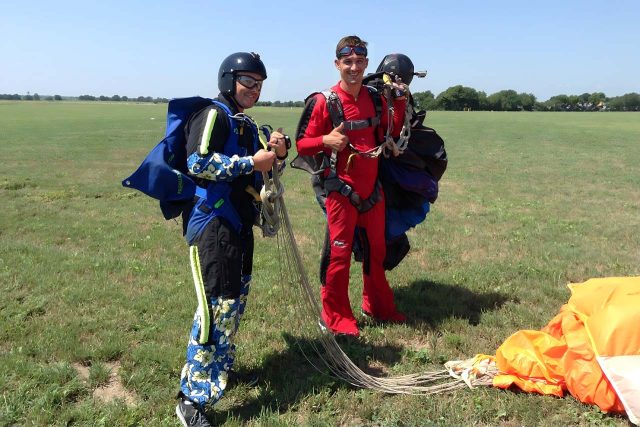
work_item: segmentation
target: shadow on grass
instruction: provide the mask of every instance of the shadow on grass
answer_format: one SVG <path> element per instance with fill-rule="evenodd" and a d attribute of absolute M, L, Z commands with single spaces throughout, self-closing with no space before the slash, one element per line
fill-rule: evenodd
<path fill-rule="evenodd" d="M 479 324 L 482 313 L 487 311 L 499 309 L 508 301 L 518 302 L 517 298 L 503 293 L 495 292 L 478 293 L 462 286 L 445 284 L 426 280 L 418 280 L 411 283 L 409 287 L 398 288 L 394 290 L 397 305 L 408 317 L 408 324 L 416 324 L 425 323 L 435 328 L 448 318 L 459 318 L 468 320 L 469 324 L 475 325 Z"/>
<path fill-rule="evenodd" d="M 346 390 L 354 388 L 345 381 L 329 375 L 329 370 L 314 350 L 323 348 L 319 340 L 312 340 L 283 333 L 283 337 L 288 347 L 282 352 L 272 354 L 265 359 L 260 367 L 249 372 L 240 370 L 239 375 L 248 377 L 257 376 L 259 392 L 257 397 L 252 393 L 239 390 L 243 395 L 235 406 L 224 410 L 209 410 L 209 418 L 216 423 L 223 423 L 228 417 L 234 417 L 244 423 L 269 411 L 276 412 L 285 412 L 297 405 L 300 400 L 311 394 L 322 392 L 332 394 L 339 390 Z M 338 337 L 337 340 L 341 348 L 354 363 L 365 372 L 374 376 L 382 376 L 386 375 L 383 371 L 371 366 L 371 361 L 378 361 L 377 365 L 391 365 L 399 361 L 402 347 L 391 345 L 378 346 L 362 342 L 356 338 Z M 239 383 L 238 387 L 247 387 Z"/>
<path fill-rule="evenodd" d="M 210 419 L 216 423 L 222 423 L 231 416 L 244 423 L 269 411 L 274 413 L 285 412 L 296 405 L 307 396 L 321 392 L 332 394 L 338 391 L 353 388 L 349 384 L 328 374 L 329 370 L 315 352 L 314 348 L 322 348 L 320 342 L 283 333 L 287 348 L 282 352 L 272 354 L 265 359 L 259 368 L 248 372 L 240 371 L 240 375 L 259 377 L 257 396 L 248 389 L 239 391 L 242 396 L 234 398 L 236 402 L 228 409 L 210 411 Z M 513 296 L 497 292 L 478 293 L 461 286 L 444 284 L 426 280 L 413 281 L 409 287 L 395 289 L 395 296 L 398 307 L 408 315 L 408 325 L 422 325 L 427 324 L 434 329 L 448 318 L 465 318 L 470 324 L 477 325 L 483 312 L 498 309 L 508 301 L 518 301 Z M 338 343 L 347 356 L 363 371 L 374 376 L 386 376 L 384 372 L 372 367 L 371 361 L 378 361 L 385 366 L 393 365 L 400 359 L 403 348 L 399 346 L 389 345 L 382 346 L 372 345 L 355 338 L 337 337 Z"/>

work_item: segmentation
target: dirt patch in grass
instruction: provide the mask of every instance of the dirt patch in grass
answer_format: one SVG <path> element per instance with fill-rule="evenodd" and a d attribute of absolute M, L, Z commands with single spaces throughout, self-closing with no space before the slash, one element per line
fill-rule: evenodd
<path fill-rule="evenodd" d="M 397 339 L 397 344 L 401 347 L 417 351 L 428 349 L 433 351 L 435 346 L 436 348 L 442 340 L 439 334 L 435 334 L 431 332 L 427 332 L 422 335 L 418 335 L 408 338 L 401 338 Z"/>
<path fill-rule="evenodd" d="M 101 401 L 107 403 L 118 399 L 123 401 L 128 406 L 134 406 L 136 403 L 136 397 L 134 393 L 126 389 L 120 380 L 119 371 L 121 366 L 119 362 L 113 362 L 109 363 L 105 363 L 110 372 L 109 378 L 106 384 L 97 388 L 93 392 L 93 398 Z M 81 378 L 85 381 L 89 381 L 90 371 L 89 367 L 82 365 L 78 363 L 74 363 L 73 366 Z"/>
<path fill-rule="evenodd" d="M 389 373 L 388 367 L 382 362 L 375 360 L 371 360 L 366 367 L 363 368 L 364 371 L 370 375 L 381 377 L 388 377 Z"/>
<path fill-rule="evenodd" d="M 81 379 L 85 381 L 88 381 L 90 373 L 89 369 L 90 368 L 79 363 L 78 363 L 71 364 L 77 372 Z"/>
<path fill-rule="evenodd" d="M 336 424 L 340 427 L 352 427 L 361 426 L 365 425 L 365 423 L 361 418 L 357 417 L 352 418 L 351 416 L 346 416 L 347 420 L 343 420 L 338 424 Z"/>

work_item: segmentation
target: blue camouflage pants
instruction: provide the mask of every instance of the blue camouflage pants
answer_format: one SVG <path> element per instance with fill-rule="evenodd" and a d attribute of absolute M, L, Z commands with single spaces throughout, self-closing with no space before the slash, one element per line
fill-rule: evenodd
<path fill-rule="evenodd" d="M 222 396 L 227 385 L 228 373 L 233 366 L 235 355 L 234 339 L 246 306 L 251 277 L 253 254 L 253 234 L 250 226 L 238 233 L 227 220 L 215 216 L 196 237 L 190 249 L 191 267 L 198 303 L 186 351 L 186 361 L 181 374 L 181 392 L 188 399 L 201 406 L 218 401 Z"/>
<path fill-rule="evenodd" d="M 201 343 L 201 331 L 203 327 L 199 313 L 195 315 L 186 353 L 186 362 L 182 370 L 181 379 L 181 390 L 185 397 L 201 406 L 207 403 L 215 403 L 223 396 L 227 383 L 229 370 L 234 366 L 235 350 L 234 338 L 246 305 L 251 276 L 243 276 L 240 296 L 234 299 L 210 298 L 210 311 L 209 332 L 206 341 Z"/>

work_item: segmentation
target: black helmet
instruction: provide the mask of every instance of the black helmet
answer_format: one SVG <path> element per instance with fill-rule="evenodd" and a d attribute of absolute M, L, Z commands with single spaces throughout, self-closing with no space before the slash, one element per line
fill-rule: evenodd
<path fill-rule="evenodd" d="M 225 58 L 221 64 L 218 75 L 218 86 L 221 94 L 235 95 L 235 79 L 236 73 L 242 71 L 256 73 L 266 80 L 267 76 L 266 69 L 258 54 L 245 52 L 238 52 L 232 54 Z"/>
<path fill-rule="evenodd" d="M 399 76 L 405 84 L 409 85 L 413 79 L 414 73 L 414 66 L 410 58 L 404 54 L 394 53 L 385 56 L 375 72 L 382 72 L 393 73 Z"/>

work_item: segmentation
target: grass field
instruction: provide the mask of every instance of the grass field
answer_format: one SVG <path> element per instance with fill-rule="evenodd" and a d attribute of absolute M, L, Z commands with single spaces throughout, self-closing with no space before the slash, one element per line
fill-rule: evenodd
<path fill-rule="evenodd" d="M 166 105 L 53 102 L 0 102 L 0 372 L 0 425 L 132 425 L 177 426 L 173 411 L 188 333 L 196 303 L 185 246 L 178 222 L 164 222 L 155 201 L 119 185 L 163 134 Z M 565 285 L 595 277 L 640 275 L 640 117 L 634 113 L 552 113 L 432 112 L 426 119 L 446 140 L 450 166 L 441 182 L 440 195 L 426 221 L 408 234 L 413 248 L 401 266 L 388 274 L 401 310 L 409 315 L 409 323 L 399 326 L 364 326 L 360 341 L 348 345 L 347 352 L 359 365 L 388 375 L 440 369 L 442 362 L 494 351 L 507 336 L 520 329 L 538 329 L 546 324 L 570 295 Z M 295 345 L 297 326 L 288 321 L 292 294 L 281 286 L 273 241 L 257 237 L 253 289 L 238 337 L 237 370 L 259 374 L 258 387 L 237 384 L 211 412 L 211 420 L 228 425 L 401 426 L 430 425 L 626 425 L 626 419 L 607 415 L 570 397 L 562 399 L 491 389 L 464 390 L 444 395 L 425 397 L 384 395 L 351 387 L 311 368 Z M 317 261 L 323 235 L 323 219 L 303 172 L 289 168 L 284 178 L 287 204 L 310 277 L 316 282 Z M 293 133 L 301 110 L 257 108 L 250 111 L 260 121 Z M 360 266 L 352 268 L 352 303 L 359 307 Z"/>

